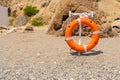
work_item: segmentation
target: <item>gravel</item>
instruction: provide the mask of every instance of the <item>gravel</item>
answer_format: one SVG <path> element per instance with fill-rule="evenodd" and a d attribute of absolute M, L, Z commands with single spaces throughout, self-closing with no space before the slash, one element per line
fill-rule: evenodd
<path fill-rule="evenodd" d="M 86 54 L 78 56 L 74 54 L 70 54 L 70 52 L 69 48 L 65 42 L 63 37 L 57 37 L 50 35 L 48 35 L 44 32 L 46 32 L 46 28 L 40 28 L 42 29 L 32 32 L 24 32 L 26 33 L 18 32 L 12 33 L 4 36 L 0 34 L 0 80 L 119 80 L 120 78 L 120 51 L 119 46 L 120 48 L 119 40 L 120 42 L 120 37 L 110 38 L 105 38 L 100 40 L 98 45 L 90 52 Z M 90 38 L 84 37 L 81 39 L 85 41 Z"/>

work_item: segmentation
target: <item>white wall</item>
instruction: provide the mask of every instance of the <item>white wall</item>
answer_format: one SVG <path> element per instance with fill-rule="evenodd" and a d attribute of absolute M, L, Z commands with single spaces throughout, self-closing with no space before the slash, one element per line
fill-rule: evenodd
<path fill-rule="evenodd" d="M 7 28 L 8 26 L 8 9 L 9 8 L 0 6 L 0 25 L 1 25 Z"/>

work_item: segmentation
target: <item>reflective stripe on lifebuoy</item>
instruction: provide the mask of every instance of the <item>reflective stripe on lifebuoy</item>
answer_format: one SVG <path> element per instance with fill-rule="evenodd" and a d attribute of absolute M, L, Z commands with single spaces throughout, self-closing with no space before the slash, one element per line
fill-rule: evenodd
<path fill-rule="evenodd" d="M 66 28 L 65 35 L 66 40 L 67 44 L 71 47 L 71 49 L 75 50 L 79 52 L 86 52 L 90 50 L 95 47 L 99 40 L 100 34 L 99 29 L 95 22 L 94 22 L 88 18 L 81 18 L 80 22 L 81 20 L 81 24 L 84 24 L 90 27 L 93 33 L 91 41 L 86 45 L 80 45 L 74 42 L 72 38 L 72 33 L 76 26 L 77 27 L 79 24 L 79 19 L 73 20 L 75 21 L 70 22 L 69 26 Z"/>

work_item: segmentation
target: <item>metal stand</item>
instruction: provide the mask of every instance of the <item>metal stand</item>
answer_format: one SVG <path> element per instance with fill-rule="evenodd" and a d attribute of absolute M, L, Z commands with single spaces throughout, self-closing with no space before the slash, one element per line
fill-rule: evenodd
<path fill-rule="evenodd" d="M 79 26 L 79 41 L 78 42 L 80 46 L 82 43 L 81 37 L 82 29 L 81 18 L 89 17 L 93 17 L 93 12 L 87 13 L 88 12 L 80 13 L 72 13 L 70 10 L 69 13 L 69 17 L 72 21 L 72 16 L 79 16 L 78 20 Z M 78 56 L 79 56 L 83 53 L 80 52 L 78 52 Z"/>

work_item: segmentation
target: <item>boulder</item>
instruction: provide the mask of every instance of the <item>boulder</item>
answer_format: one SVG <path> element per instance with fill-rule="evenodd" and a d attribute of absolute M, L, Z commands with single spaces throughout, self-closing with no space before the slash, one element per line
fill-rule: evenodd
<path fill-rule="evenodd" d="M 120 28 L 120 20 L 117 20 L 112 23 L 111 24 L 112 27 L 116 26 Z"/>
<path fill-rule="evenodd" d="M 102 28 L 100 28 L 103 33 L 107 33 L 107 32 L 111 31 L 112 27 L 111 29 L 111 23 L 105 23 L 100 26 Z"/>
<path fill-rule="evenodd" d="M 85 12 L 89 12 L 94 11 L 94 17 L 92 19 L 93 21 L 100 25 L 106 22 L 105 18 L 106 16 L 106 14 L 102 11 L 98 10 L 98 8 L 92 8 L 99 5 L 90 5 L 92 4 L 96 3 L 95 2 L 91 0 L 85 0 L 87 1 L 79 0 L 78 1 L 78 2 L 73 1 L 75 0 L 69 0 L 71 1 L 67 0 L 64 0 L 66 1 L 61 1 L 57 8 L 56 9 L 56 10 L 53 17 L 52 17 L 48 31 L 49 34 L 57 35 L 56 34 L 60 36 L 61 35 L 62 37 L 65 33 L 65 30 L 69 23 L 70 23 L 70 19 L 68 13 L 70 11 L 80 13 Z M 91 31 L 89 27 L 82 27 L 83 30 L 82 35 L 85 36 L 89 36 L 91 35 Z M 78 35 L 78 28 L 76 28 L 73 32 L 74 35 Z M 80 16 L 76 16 L 72 17 L 72 19 L 73 20 L 79 17 Z M 105 19 L 104 20 L 104 21 L 101 20 Z"/>
<path fill-rule="evenodd" d="M 119 36 L 118 32 L 117 31 L 113 29 L 109 34 L 109 37 L 115 37 Z"/>
<path fill-rule="evenodd" d="M 107 22 L 108 23 L 105 23 L 100 26 L 100 30 L 102 32 L 100 34 L 101 38 L 108 37 L 114 37 L 115 35 L 115 37 L 118 36 L 119 36 L 117 31 L 113 29 L 112 30 L 111 23 Z"/>
<path fill-rule="evenodd" d="M 117 31 L 119 34 L 120 30 L 120 20 L 117 20 L 112 23 L 111 24 L 112 29 Z"/>
<path fill-rule="evenodd" d="M 33 26 L 26 26 L 25 31 L 34 31 L 34 30 Z"/>

